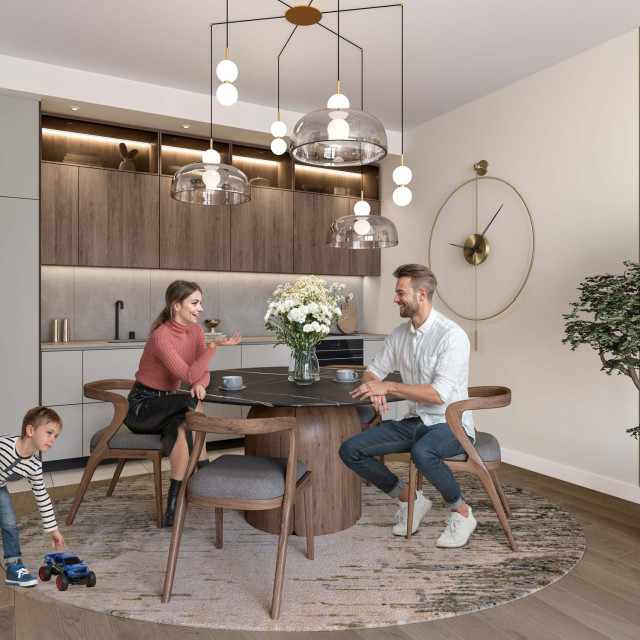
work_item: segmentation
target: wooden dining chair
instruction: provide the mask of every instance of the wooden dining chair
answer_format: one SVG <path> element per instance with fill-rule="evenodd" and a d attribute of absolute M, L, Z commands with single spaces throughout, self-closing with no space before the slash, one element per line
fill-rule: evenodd
<path fill-rule="evenodd" d="M 276 566 L 270 618 L 279 618 L 290 525 L 296 500 L 301 497 L 296 506 L 304 509 L 305 532 L 307 539 L 307 558 L 313 559 L 314 552 L 312 474 L 303 463 L 297 460 L 298 440 L 296 417 L 240 419 L 209 418 L 198 412 L 186 413 L 186 425 L 194 433 L 194 443 L 178 499 L 162 597 L 163 604 L 170 600 L 187 507 L 191 503 L 215 508 L 216 535 L 215 548 L 222 548 L 223 536 L 223 509 L 262 510 L 282 508 Z M 278 432 L 288 432 L 288 458 L 273 458 L 239 455 L 224 455 L 215 459 L 192 476 L 207 433 L 250 435 L 270 434 Z"/>
<path fill-rule="evenodd" d="M 511 390 L 505 387 L 495 386 L 481 387 L 470 387 L 468 391 L 469 399 L 455 402 L 448 406 L 445 413 L 446 421 L 464 449 L 464 453 L 443 460 L 452 470 L 474 474 L 480 479 L 491 501 L 512 550 L 517 552 L 518 548 L 507 520 L 512 515 L 496 470 L 501 466 L 501 453 L 498 441 L 491 433 L 476 431 L 475 445 L 471 443 L 462 425 L 462 416 L 465 411 L 474 410 L 474 411 L 508 406 L 511 402 Z M 417 470 L 412 460 L 410 460 L 409 477 L 408 523 L 413 522 L 414 490 L 422 487 L 422 476 Z M 406 538 L 411 539 L 411 526 L 408 526 Z"/>
<path fill-rule="evenodd" d="M 148 459 L 153 463 L 156 511 L 156 523 L 158 528 L 163 527 L 161 460 L 164 455 L 159 434 L 135 434 L 122 422 L 130 409 L 127 398 L 113 391 L 118 390 L 131 390 L 136 380 L 116 379 L 106 379 L 84 384 L 84 395 L 89 398 L 112 403 L 115 414 L 110 424 L 96 432 L 91 438 L 90 449 L 91 454 L 88 460 L 67 520 L 67 525 L 71 525 L 98 464 L 105 459 L 119 459 L 106 495 L 111 497 L 127 459 Z"/>

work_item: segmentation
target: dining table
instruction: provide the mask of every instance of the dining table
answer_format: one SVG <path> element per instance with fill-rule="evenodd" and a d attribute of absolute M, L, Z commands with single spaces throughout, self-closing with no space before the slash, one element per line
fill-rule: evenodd
<path fill-rule="evenodd" d="M 361 432 L 362 425 L 356 406 L 371 406 L 369 400 L 353 399 L 349 393 L 361 383 L 362 370 L 357 370 L 358 379 L 352 382 L 337 381 L 335 368 L 320 367 L 320 380 L 308 385 L 299 385 L 288 380 L 289 371 L 287 367 L 260 367 L 211 371 L 204 402 L 251 406 L 248 418 L 295 416 L 298 426 L 298 458 L 313 473 L 314 499 L 314 535 L 324 535 L 337 532 L 353 526 L 361 516 L 361 493 L 362 479 L 344 465 L 339 456 L 339 447 L 344 440 Z M 245 455 L 269 457 L 286 457 L 288 453 L 288 438 L 280 433 L 262 435 L 245 435 Z M 247 511 L 245 515 L 247 522 L 259 530 L 278 534 L 280 524 L 280 508 L 266 511 Z M 242 376 L 242 388 L 230 390 L 223 387 L 224 376 Z M 299 535 L 305 535 L 304 519 L 294 514 L 293 531 Z M 387 379 L 401 381 L 399 374 L 393 372 Z M 398 397 L 388 395 L 387 402 L 400 401 Z"/>

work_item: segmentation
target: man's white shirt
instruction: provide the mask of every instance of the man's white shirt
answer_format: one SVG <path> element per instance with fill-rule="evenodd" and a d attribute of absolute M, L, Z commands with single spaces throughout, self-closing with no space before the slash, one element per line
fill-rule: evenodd
<path fill-rule="evenodd" d="M 382 381 L 392 371 L 400 371 L 403 383 L 413 385 L 431 385 L 438 393 L 444 404 L 408 402 L 409 411 L 404 418 L 419 416 L 424 424 L 428 426 L 446 422 L 445 413 L 447 406 L 454 402 L 468 398 L 468 379 L 470 348 L 469 339 L 462 328 L 432 308 L 427 319 L 417 330 L 410 320 L 396 328 L 385 340 L 383 348 L 375 357 L 367 369 Z M 466 433 L 475 438 L 474 424 L 471 410 L 463 414 L 462 423 Z"/>

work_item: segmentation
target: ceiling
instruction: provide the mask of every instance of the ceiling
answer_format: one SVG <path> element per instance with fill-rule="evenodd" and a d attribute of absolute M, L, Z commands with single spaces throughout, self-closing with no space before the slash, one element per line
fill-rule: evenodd
<path fill-rule="evenodd" d="M 629 0 L 406 0 L 404 10 L 405 42 L 405 128 L 408 129 L 640 26 L 640 1 Z M 209 23 L 225 20 L 225 0 L 110 0 L 106 3 L 88 0 L 23 0 L 5 5 L 0 26 L 0 54 L 22 58 L 196 92 L 208 94 Z M 364 108 L 379 117 L 388 129 L 400 130 L 400 7 L 341 12 L 341 34 L 364 49 Z M 337 38 L 321 26 L 299 27 L 281 57 L 281 108 L 302 113 L 321 107 L 334 90 L 337 73 Z M 229 25 L 230 55 L 241 71 L 236 83 L 241 101 L 276 107 L 276 57 L 294 28 L 285 19 Z M 341 87 L 357 108 L 360 101 L 360 50 L 345 43 L 341 47 Z M 229 20 L 282 15 L 287 6 L 277 0 L 230 0 Z M 214 61 L 224 58 L 224 26 L 214 27 Z M 341 0 L 341 10 L 385 4 L 385 0 Z M 335 11 L 338 0 L 316 0 L 314 4 L 324 11 Z M 336 13 L 323 16 L 322 24 L 336 30 Z"/>

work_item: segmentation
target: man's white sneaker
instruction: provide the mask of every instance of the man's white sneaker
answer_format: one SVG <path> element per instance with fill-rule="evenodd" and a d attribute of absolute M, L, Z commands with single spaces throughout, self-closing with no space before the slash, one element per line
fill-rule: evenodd
<path fill-rule="evenodd" d="M 429 499 L 425 498 L 422 491 L 417 491 L 417 496 L 414 501 L 414 505 L 412 529 L 412 534 L 416 532 L 422 519 L 428 512 L 431 509 L 432 503 Z M 392 530 L 393 534 L 399 536 L 407 536 L 408 502 L 399 502 L 400 507 L 395 516 L 396 522 Z"/>
<path fill-rule="evenodd" d="M 457 512 L 453 511 L 446 521 L 446 527 L 444 531 L 437 540 L 436 547 L 452 548 L 463 547 L 468 541 L 470 536 L 477 526 L 477 521 L 473 516 L 471 507 L 469 507 L 469 514 L 466 518 Z"/>

